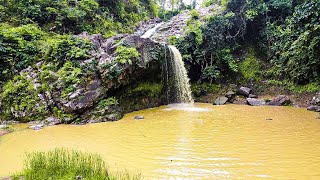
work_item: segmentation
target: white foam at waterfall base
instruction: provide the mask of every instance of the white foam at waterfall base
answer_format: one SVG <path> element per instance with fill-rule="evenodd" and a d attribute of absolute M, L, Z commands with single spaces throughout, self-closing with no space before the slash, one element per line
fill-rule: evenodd
<path fill-rule="evenodd" d="M 167 105 L 165 109 L 163 110 L 168 111 L 177 110 L 181 111 L 194 112 L 206 112 L 210 110 L 206 108 L 202 108 L 198 107 L 192 103 L 174 103 L 176 104 L 171 104 Z"/>

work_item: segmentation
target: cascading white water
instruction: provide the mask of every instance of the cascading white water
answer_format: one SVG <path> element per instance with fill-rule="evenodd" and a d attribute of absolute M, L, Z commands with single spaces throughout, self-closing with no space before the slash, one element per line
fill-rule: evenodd
<path fill-rule="evenodd" d="M 193 103 L 193 99 L 191 94 L 191 90 L 190 86 L 189 81 L 182 57 L 179 51 L 176 47 L 169 45 L 168 47 L 170 51 L 170 58 L 169 63 L 167 60 L 166 67 L 166 74 L 168 93 L 168 98 L 170 103 Z"/>
<path fill-rule="evenodd" d="M 156 31 L 163 23 L 160 23 L 158 24 L 154 27 L 153 28 L 146 31 L 141 37 L 142 38 L 147 39 L 145 38 L 150 38 Z"/>
<path fill-rule="evenodd" d="M 165 62 L 163 66 L 163 71 L 164 79 L 167 85 L 166 87 L 168 104 L 169 103 L 193 103 L 189 81 L 182 57 L 179 51 L 176 47 L 169 45 L 168 47 L 170 51 L 170 55 L 169 60 L 166 56 L 165 58 Z M 159 23 L 154 27 L 145 32 L 145 33 L 140 37 L 145 39 L 147 38 L 151 38 L 151 37 L 163 23 Z"/>

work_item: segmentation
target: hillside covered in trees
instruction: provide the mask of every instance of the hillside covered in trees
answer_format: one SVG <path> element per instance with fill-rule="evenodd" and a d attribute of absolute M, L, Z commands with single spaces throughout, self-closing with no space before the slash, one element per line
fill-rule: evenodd
<path fill-rule="evenodd" d="M 320 90 L 320 0 L 206 0 L 198 7 L 196 1 L 186 6 L 182 1 L 148 0 L 0 0 L 0 85 L 1 99 L 0 110 L 2 119 L 13 119 L 21 121 L 29 121 L 43 118 L 52 115 L 64 122 L 81 122 L 93 114 L 100 116 L 109 115 L 107 120 L 115 120 L 121 118 L 121 105 L 129 104 L 127 99 L 134 101 L 137 96 L 152 96 L 153 100 L 142 101 L 153 106 L 162 104 L 163 85 L 157 71 L 152 71 L 151 68 L 160 69 L 152 63 L 146 65 L 147 69 L 142 77 L 140 67 L 145 65 L 142 60 L 147 53 L 151 62 L 164 58 L 163 49 L 156 45 L 151 49 L 150 43 L 133 37 L 123 41 L 123 37 L 133 33 L 142 26 L 152 20 L 168 22 L 173 17 L 181 13 L 188 12 L 188 19 L 182 36 L 171 35 L 165 43 L 175 45 L 180 51 L 187 67 L 194 95 L 199 97 L 203 93 L 217 92 L 225 87 L 248 85 L 265 94 L 273 86 L 285 93 L 314 93 Z M 216 13 L 199 17 L 200 9 L 212 6 L 218 7 Z M 139 103 L 130 104 L 134 109 L 123 108 L 125 112 L 150 107 Z M 132 45 L 137 42 L 148 43 L 148 53 L 143 47 Z M 106 49 L 101 50 L 102 44 L 108 44 Z M 88 99 L 94 99 L 86 104 Z M 104 58 L 104 54 L 111 54 Z M 90 113 L 86 111 L 89 107 Z"/>

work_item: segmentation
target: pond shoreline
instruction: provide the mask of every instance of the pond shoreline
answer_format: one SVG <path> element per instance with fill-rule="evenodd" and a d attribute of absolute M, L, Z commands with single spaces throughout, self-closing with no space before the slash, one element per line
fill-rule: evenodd
<path fill-rule="evenodd" d="M 284 95 L 282 96 L 287 96 L 290 100 L 291 101 L 290 105 L 272 105 L 273 106 L 285 106 L 304 109 L 310 106 L 312 97 L 314 97 L 314 94 L 309 94 L 305 93 L 307 94 L 291 95 Z M 65 124 L 63 123 L 47 123 L 44 121 L 32 121 L 27 123 L 29 125 L 19 130 L 20 130 L 29 128 L 35 130 L 40 130 L 45 127 L 48 126 L 55 126 L 61 124 Z M 207 94 L 207 95 L 196 98 L 195 99 L 195 103 L 205 103 L 212 104 L 216 98 L 221 97 L 219 94 Z M 3 121 L 2 124 L 6 124 L 10 125 L 6 128 L 0 129 L 0 137 L 5 135 L 16 131 L 15 129 L 10 127 L 10 126 L 20 124 L 27 124 L 25 123 L 21 123 L 17 121 Z M 232 102 L 226 102 L 225 105 L 235 104 L 237 105 L 250 106 L 252 105 L 248 104 L 247 100 L 248 99 L 243 96 L 236 96 L 234 101 Z M 272 95 L 262 95 L 258 97 L 260 98 L 258 99 L 273 99 L 277 97 L 278 96 Z M 96 123 L 102 123 L 100 122 L 93 122 L 78 124 L 73 123 L 69 125 L 82 125 Z M 257 105 L 260 106 L 271 106 L 271 105 L 265 104 L 263 105 Z M 320 112 L 318 118 L 320 119 Z M 314 111 L 316 110 L 312 110 L 310 111 Z M 118 120 L 119 121 L 123 119 Z M 145 109 L 140 109 L 143 110 Z M 109 121 L 112 122 L 114 121 Z"/>

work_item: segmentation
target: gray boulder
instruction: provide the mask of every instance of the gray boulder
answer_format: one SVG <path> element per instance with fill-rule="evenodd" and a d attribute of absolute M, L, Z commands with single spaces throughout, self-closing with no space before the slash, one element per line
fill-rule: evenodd
<path fill-rule="evenodd" d="M 279 106 L 290 105 L 292 103 L 289 96 L 283 95 L 278 95 L 278 96 L 272 99 L 268 104 L 268 105 L 275 106 Z"/>
<path fill-rule="evenodd" d="M 226 104 L 226 103 L 228 100 L 228 98 L 223 96 L 218 97 L 215 101 L 214 104 L 215 105 L 222 105 Z"/>
<path fill-rule="evenodd" d="M 249 105 L 256 106 L 261 106 L 266 105 L 266 101 L 263 99 L 249 98 L 245 99 L 247 100 L 247 104 Z"/>
<path fill-rule="evenodd" d="M 228 91 L 225 96 L 227 99 L 228 97 L 228 101 L 230 102 L 233 102 L 236 96 L 235 92 L 231 91 Z"/>
<path fill-rule="evenodd" d="M 252 91 L 253 90 L 247 87 L 240 87 L 239 91 L 238 89 L 238 94 L 242 95 L 246 97 L 248 97 L 251 93 Z"/>
<path fill-rule="evenodd" d="M 306 109 L 310 111 L 320 112 L 320 106 L 312 105 L 313 106 L 310 106 Z"/>
<path fill-rule="evenodd" d="M 47 118 L 46 118 L 45 122 L 49 125 L 47 126 L 51 126 L 60 124 L 61 122 L 59 119 L 54 117 L 55 116 L 51 116 Z"/>

